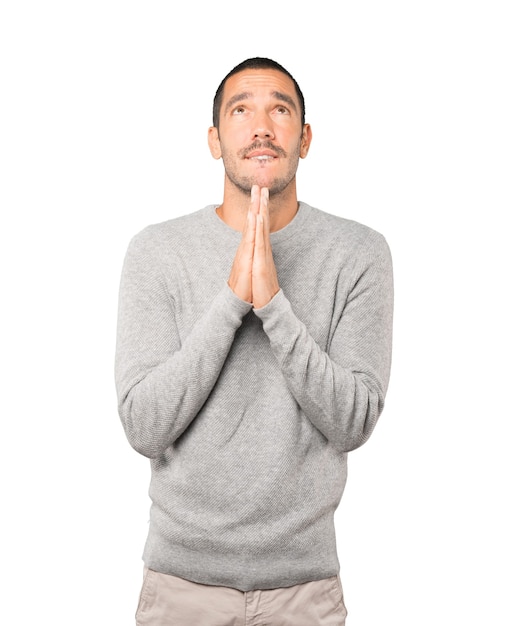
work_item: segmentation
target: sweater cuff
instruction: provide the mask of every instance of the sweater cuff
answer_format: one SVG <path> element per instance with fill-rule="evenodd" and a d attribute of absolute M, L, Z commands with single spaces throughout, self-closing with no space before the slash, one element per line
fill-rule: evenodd
<path fill-rule="evenodd" d="M 260 318 L 263 323 L 263 326 L 266 332 L 275 327 L 279 321 L 285 316 L 292 311 L 290 303 L 281 288 L 274 297 L 264 306 L 257 309 L 253 309 L 255 314 Z"/>
<path fill-rule="evenodd" d="M 217 297 L 222 306 L 224 306 L 226 311 L 230 312 L 234 317 L 236 321 L 241 322 L 243 317 L 252 309 L 252 304 L 240 299 L 233 291 L 226 281 L 224 285 Z"/>

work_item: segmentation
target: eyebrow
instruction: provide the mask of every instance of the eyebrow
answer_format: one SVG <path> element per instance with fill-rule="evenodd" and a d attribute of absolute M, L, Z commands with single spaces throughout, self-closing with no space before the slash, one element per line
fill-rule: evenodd
<path fill-rule="evenodd" d="M 225 112 L 227 112 L 232 106 L 238 102 L 248 99 L 253 96 L 253 92 L 242 92 L 231 97 L 225 106 Z M 282 101 L 289 105 L 297 114 L 297 107 L 295 102 L 293 98 L 286 94 L 278 91 L 273 91 L 270 95 L 274 98 Z"/>
<path fill-rule="evenodd" d="M 295 102 L 293 98 L 292 98 L 288 95 L 284 93 L 276 91 L 274 91 L 271 95 L 275 98 L 280 100 L 286 103 L 297 113 L 297 107 Z"/>

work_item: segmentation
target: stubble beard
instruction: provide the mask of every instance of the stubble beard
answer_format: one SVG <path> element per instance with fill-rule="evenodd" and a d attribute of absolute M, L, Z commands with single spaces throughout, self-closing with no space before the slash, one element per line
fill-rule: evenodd
<path fill-rule="evenodd" d="M 268 186 L 269 192 L 271 197 L 281 194 L 288 186 L 293 179 L 281 178 L 274 178 L 269 185 L 261 184 L 259 179 L 255 176 L 248 177 L 234 176 L 226 169 L 226 175 L 230 182 L 239 190 L 246 195 L 250 196 L 253 185 Z"/>
<path fill-rule="evenodd" d="M 237 166 L 238 162 L 246 157 L 252 150 L 261 149 L 270 149 L 277 153 L 279 159 L 286 159 L 288 167 L 284 176 L 277 177 L 272 179 L 269 184 L 262 184 L 262 186 L 267 186 L 269 189 L 270 196 L 274 197 L 282 193 L 295 178 L 300 156 L 300 144 L 288 155 L 282 148 L 275 146 L 269 142 L 257 142 L 246 148 L 233 155 L 227 151 L 223 153 L 223 161 L 226 175 L 229 181 L 239 190 L 244 194 L 249 196 L 253 185 L 260 185 L 260 179 L 257 175 L 245 176 L 239 174 Z M 261 172 L 263 172 L 264 167 L 261 167 Z"/>

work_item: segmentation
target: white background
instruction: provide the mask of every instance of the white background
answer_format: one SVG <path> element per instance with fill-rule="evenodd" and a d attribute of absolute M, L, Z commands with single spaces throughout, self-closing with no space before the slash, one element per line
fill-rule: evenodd
<path fill-rule="evenodd" d="M 11 625 L 114 626 L 132 625 L 142 574 L 141 554 L 148 523 L 148 461 L 129 448 L 116 413 L 113 371 L 118 280 L 128 240 L 144 226 L 221 201 L 222 165 L 209 156 L 206 140 L 214 91 L 226 72 L 249 55 L 274 57 L 294 74 L 304 93 L 315 140 L 298 173 L 298 197 L 319 208 L 366 223 L 384 233 L 393 251 L 396 284 L 394 364 L 386 408 L 371 441 L 350 456 L 350 477 L 337 516 L 338 547 L 350 626 L 508 626 L 508 610 L 509 376 L 508 233 L 510 144 L 509 23 L 504 1 L 403 0 L 342 2 L 211 3 L 95 0 L 34 2 L 7 0 L 0 8 L 1 368 L 1 546 L 2 605 L 0 623 Z"/>

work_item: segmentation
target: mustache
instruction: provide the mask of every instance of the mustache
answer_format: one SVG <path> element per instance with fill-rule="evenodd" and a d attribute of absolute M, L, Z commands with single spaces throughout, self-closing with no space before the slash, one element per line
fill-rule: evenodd
<path fill-rule="evenodd" d="M 278 157 L 286 158 L 287 154 L 283 148 L 275 145 L 269 141 L 255 141 L 249 146 L 239 151 L 238 155 L 242 158 L 244 158 L 250 153 L 255 150 L 270 150 L 276 153 Z"/>

